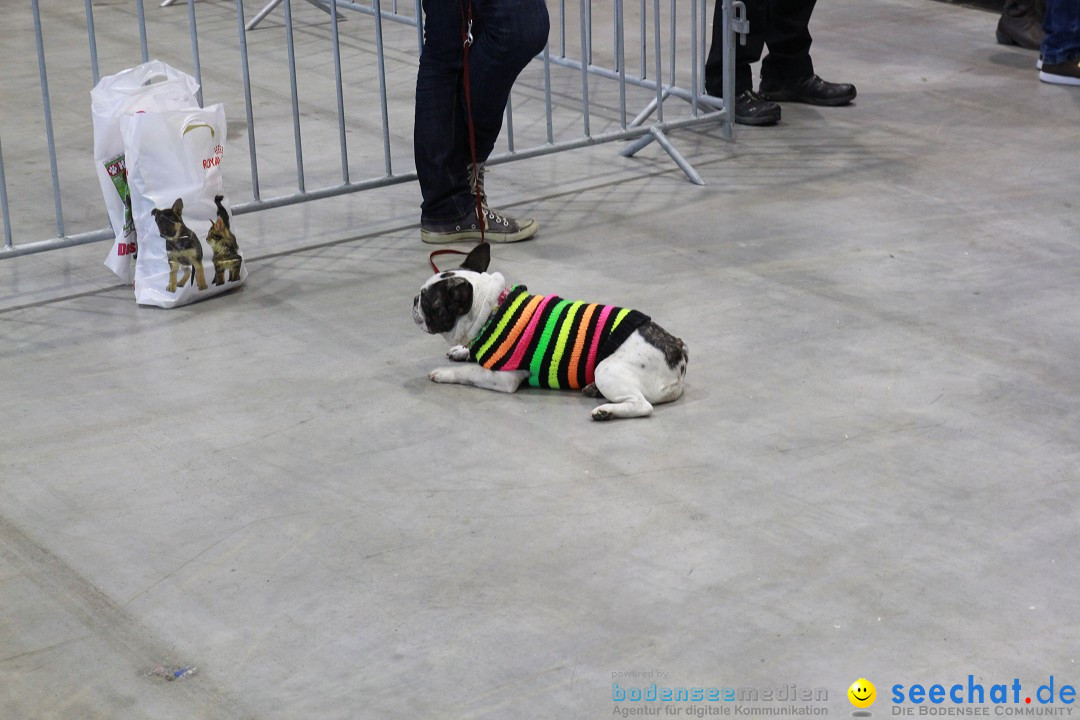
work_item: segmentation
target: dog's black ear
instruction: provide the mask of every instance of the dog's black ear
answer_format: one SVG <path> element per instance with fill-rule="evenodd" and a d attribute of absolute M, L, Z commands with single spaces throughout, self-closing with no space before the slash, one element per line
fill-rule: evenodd
<path fill-rule="evenodd" d="M 461 278 L 455 278 L 449 281 L 449 308 L 455 317 L 467 314 L 471 310 L 473 297 L 473 289 L 472 284 Z"/>
<path fill-rule="evenodd" d="M 486 272 L 490 262 L 490 245 L 486 242 L 482 242 L 475 247 L 466 257 L 461 266 L 462 269 L 469 270 L 480 273 Z"/>
<path fill-rule="evenodd" d="M 182 198 L 177 198 L 172 207 L 172 210 L 178 215 L 182 214 L 183 207 L 183 203 Z"/>

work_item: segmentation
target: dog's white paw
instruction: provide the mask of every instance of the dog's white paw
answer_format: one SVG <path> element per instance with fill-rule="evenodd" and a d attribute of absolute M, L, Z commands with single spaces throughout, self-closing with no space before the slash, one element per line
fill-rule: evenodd
<path fill-rule="evenodd" d="M 469 360 L 470 354 L 470 349 L 462 345 L 458 345 L 449 349 L 447 353 L 447 358 L 452 361 L 459 362 L 464 362 Z"/>
<path fill-rule="evenodd" d="M 591 414 L 592 419 L 596 421 L 609 421 L 615 419 L 616 415 L 601 406 L 593 410 Z"/>
<path fill-rule="evenodd" d="M 438 368 L 431 371 L 428 376 L 431 381 L 438 383 L 454 383 L 458 382 L 456 373 L 453 368 Z"/>

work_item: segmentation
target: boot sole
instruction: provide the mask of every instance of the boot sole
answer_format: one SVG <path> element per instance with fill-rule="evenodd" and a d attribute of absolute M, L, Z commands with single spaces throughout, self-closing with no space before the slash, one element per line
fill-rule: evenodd
<path fill-rule="evenodd" d="M 996 39 L 998 44 L 1007 45 L 1019 45 L 1012 37 L 1005 33 L 1000 30 L 996 32 Z"/>
<path fill-rule="evenodd" d="M 763 91 L 759 93 L 762 98 L 774 102 L 794 102 L 818 106 L 829 107 L 836 107 L 850 104 L 855 98 L 858 93 L 853 93 L 849 96 L 843 96 L 836 98 L 817 98 L 810 96 L 804 96 L 781 92 L 782 93 L 768 93 Z"/>
<path fill-rule="evenodd" d="M 1041 45 L 1033 45 L 1020 42 L 1010 35 L 999 30 L 996 33 L 996 39 L 999 44 L 1011 46 L 1016 46 L 1030 50 L 1037 50 L 1041 49 Z"/>
<path fill-rule="evenodd" d="M 775 116 L 759 117 L 734 115 L 734 123 L 747 126 L 770 126 L 778 124 L 780 120 L 780 115 L 778 114 Z"/>

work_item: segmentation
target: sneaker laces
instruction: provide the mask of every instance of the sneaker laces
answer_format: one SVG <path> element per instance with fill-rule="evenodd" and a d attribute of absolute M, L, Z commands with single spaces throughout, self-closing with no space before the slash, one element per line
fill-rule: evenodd
<path fill-rule="evenodd" d="M 484 226 L 486 230 L 494 225 L 499 226 L 509 230 L 516 221 L 503 215 L 498 211 L 491 208 L 488 204 L 484 183 L 486 163 L 480 163 L 469 166 L 469 177 L 470 187 L 474 194 L 478 194 L 481 200 L 482 210 L 484 217 Z"/>
<path fill-rule="evenodd" d="M 469 164 L 469 185 L 474 194 L 479 194 L 482 206 L 486 211 L 488 208 L 488 202 L 484 185 L 484 180 L 486 168 L 486 163 Z"/>
<path fill-rule="evenodd" d="M 483 208 L 483 212 L 485 221 L 485 228 L 490 228 L 494 224 L 500 225 L 505 228 L 509 228 L 511 223 L 510 219 L 502 215 L 498 212 L 486 206 L 486 203 Z"/>

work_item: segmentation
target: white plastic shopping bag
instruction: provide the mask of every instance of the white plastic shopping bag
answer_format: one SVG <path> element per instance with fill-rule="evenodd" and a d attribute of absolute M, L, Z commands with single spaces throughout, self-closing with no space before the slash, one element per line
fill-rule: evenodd
<path fill-rule="evenodd" d="M 219 103 L 206 108 L 140 113 L 125 118 L 122 123 L 132 215 L 139 245 L 134 278 L 136 301 L 140 304 L 172 307 L 201 300 L 242 285 L 248 273 L 231 226 L 230 215 L 222 187 L 221 162 L 225 155 L 226 121 L 224 106 Z"/>
<path fill-rule="evenodd" d="M 129 194 L 126 178 L 126 157 L 121 131 L 121 119 L 137 112 L 159 111 L 199 107 L 196 95 L 200 86 L 194 78 L 160 61 L 155 60 L 101 79 L 91 92 L 91 99 L 94 134 L 94 157 L 97 173 L 116 239 L 104 264 L 125 282 L 132 283 L 134 276 L 134 263 L 137 245 L 130 209 Z"/>

